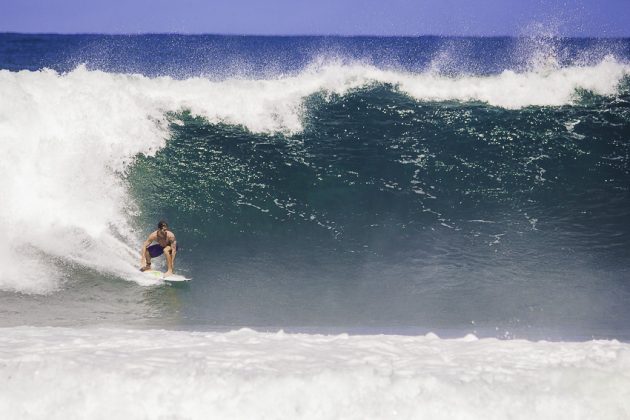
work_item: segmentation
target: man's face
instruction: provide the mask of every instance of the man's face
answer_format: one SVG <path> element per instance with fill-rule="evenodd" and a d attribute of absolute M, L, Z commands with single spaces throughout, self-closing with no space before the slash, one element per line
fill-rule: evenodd
<path fill-rule="evenodd" d="M 162 226 L 159 230 L 160 233 L 165 234 L 166 234 L 167 230 L 168 230 L 168 226 L 164 225 L 165 226 Z"/>

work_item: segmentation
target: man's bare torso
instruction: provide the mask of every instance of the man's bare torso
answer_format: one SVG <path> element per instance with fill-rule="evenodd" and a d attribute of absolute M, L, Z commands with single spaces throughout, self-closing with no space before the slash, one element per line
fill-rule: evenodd
<path fill-rule="evenodd" d="M 171 231 L 167 231 L 164 235 L 158 230 L 151 235 L 153 240 L 157 242 L 160 246 L 164 247 L 172 245 L 173 242 L 175 242 L 175 236 Z"/>

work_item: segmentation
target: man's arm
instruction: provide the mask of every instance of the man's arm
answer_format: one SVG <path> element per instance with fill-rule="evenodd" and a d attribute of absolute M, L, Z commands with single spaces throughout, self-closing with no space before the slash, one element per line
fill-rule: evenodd
<path fill-rule="evenodd" d="M 143 268 L 146 264 L 146 250 L 149 245 L 156 239 L 156 235 L 155 232 L 154 232 L 149 235 L 147 239 L 144 243 L 141 250 L 141 265 Z"/>
<path fill-rule="evenodd" d="M 172 257 L 172 262 L 174 268 L 175 257 L 177 252 L 177 243 L 176 238 L 174 234 L 171 235 L 173 235 L 171 241 L 171 249 L 172 249 L 171 253 Z"/>

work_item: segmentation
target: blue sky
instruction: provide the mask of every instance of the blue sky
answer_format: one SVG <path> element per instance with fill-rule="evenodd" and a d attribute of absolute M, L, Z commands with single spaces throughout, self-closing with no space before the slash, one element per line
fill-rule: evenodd
<path fill-rule="evenodd" d="M 159 33 L 167 32 L 188 33 L 285 35 L 308 34 L 375 35 L 520 35 L 543 30 L 557 35 L 570 36 L 630 36 L 630 0 L 360 0 L 103 0 L 0 0 L 0 32 L 59 33 Z"/>

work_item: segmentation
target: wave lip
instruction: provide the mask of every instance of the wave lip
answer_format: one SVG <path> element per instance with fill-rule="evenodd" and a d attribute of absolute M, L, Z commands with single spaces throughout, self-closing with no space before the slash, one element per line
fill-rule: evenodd
<path fill-rule="evenodd" d="M 398 84 L 400 90 L 419 100 L 434 101 L 479 101 L 494 106 L 510 109 L 518 109 L 529 106 L 558 106 L 574 104 L 577 90 L 589 91 L 599 95 L 608 96 L 616 94 L 621 80 L 630 74 L 630 66 L 621 63 L 609 56 L 595 66 L 574 66 L 562 68 L 542 68 L 522 73 L 507 70 L 498 75 L 482 77 L 476 76 L 457 77 L 453 79 L 429 74 L 417 76 L 405 76 Z"/>

